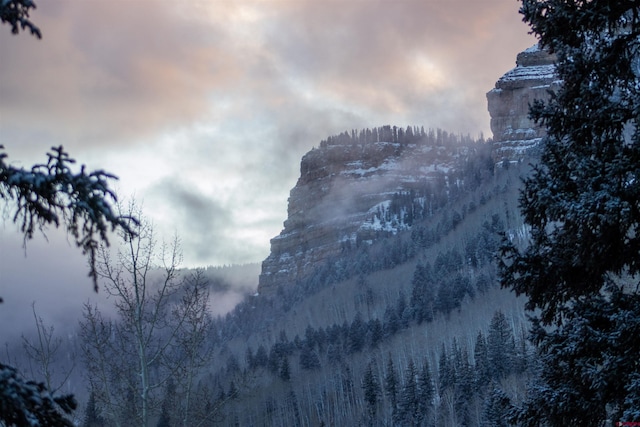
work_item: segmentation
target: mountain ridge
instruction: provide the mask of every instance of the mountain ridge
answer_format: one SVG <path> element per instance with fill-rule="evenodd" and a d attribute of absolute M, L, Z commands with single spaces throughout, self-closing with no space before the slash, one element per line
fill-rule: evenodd
<path fill-rule="evenodd" d="M 548 90 L 559 84 L 554 71 L 554 57 L 536 45 L 519 54 L 514 68 L 503 75 L 487 95 L 493 139 L 489 141 L 449 133 L 439 129 L 426 131 L 422 128 L 389 126 L 346 132 L 329 138 L 303 156 L 300 166 L 300 177 L 290 193 L 287 216 L 282 232 L 271 240 L 271 252 L 263 262 L 258 287 L 259 294 L 272 296 L 279 286 L 291 286 L 309 276 L 318 265 L 352 247 L 372 242 L 378 236 L 410 229 L 414 219 L 424 217 L 465 186 L 474 185 L 468 181 L 479 180 L 474 174 L 483 173 L 484 167 L 478 163 L 492 161 L 493 165 L 522 161 L 544 136 L 544 130 L 528 118 L 529 105 L 536 99 L 548 99 Z"/>
<path fill-rule="evenodd" d="M 394 235 L 403 230 L 408 230 L 415 219 L 423 217 L 435 209 L 449 196 L 449 192 L 465 185 L 463 167 L 469 159 L 488 149 L 487 141 L 449 134 L 439 129 L 427 132 L 421 131 L 418 135 L 395 137 L 390 141 L 368 141 L 349 136 L 322 143 L 321 147 L 308 152 L 301 161 L 301 175 L 289 198 L 288 217 L 280 234 L 271 240 L 271 254 L 263 263 L 258 289 L 260 294 L 269 294 L 279 285 L 287 286 L 309 275 L 319 263 L 348 249 L 372 242 L 379 235 Z M 390 126 L 384 126 L 381 134 L 387 129 L 398 135 Z"/>

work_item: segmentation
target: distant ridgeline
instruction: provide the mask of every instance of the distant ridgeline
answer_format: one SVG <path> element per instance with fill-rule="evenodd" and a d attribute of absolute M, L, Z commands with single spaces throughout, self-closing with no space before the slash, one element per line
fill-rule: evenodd
<path fill-rule="evenodd" d="M 482 182 L 482 178 L 492 174 L 497 164 L 522 161 L 529 151 L 538 144 L 545 132 L 528 118 L 529 105 L 536 99 L 548 99 L 548 91 L 560 84 L 554 73 L 554 57 L 534 46 L 519 54 L 516 67 L 502 76 L 487 95 L 493 141 L 431 129 L 389 126 L 345 132 L 322 141 L 319 147 L 302 156 L 300 177 L 289 198 L 288 217 L 280 234 L 271 240 L 271 253 L 263 263 L 258 288 L 260 294 L 270 294 L 280 286 L 287 286 L 305 280 L 319 268 L 358 250 L 382 237 L 387 237 L 412 228 L 413 223 L 429 217 L 461 194 L 471 192 Z"/>

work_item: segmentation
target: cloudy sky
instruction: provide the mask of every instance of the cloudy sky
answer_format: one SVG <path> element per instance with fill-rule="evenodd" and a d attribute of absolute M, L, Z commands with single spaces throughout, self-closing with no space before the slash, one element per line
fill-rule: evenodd
<path fill-rule="evenodd" d="M 42 41 L 25 34 L 12 36 L 7 25 L 0 28 L 0 140 L 15 164 L 27 166 L 43 159 L 50 146 L 63 145 L 81 164 L 110 171 L 120 178 L 116 185 L 121 196 L 135 195 L 163 235 L 179 233 L 187 266 L 256 262 L 268 256 L 270 238 L 278 234 L 286 217 L 287 197 L 298 176 L 300 157 L 327 136 L 349 129 L 385 125 L 419 125 L 490 137 L 485 94 L 500 76 L 515 65 L 516 54 L 535 43 L 518 13 L 519 2 L 509 0 L 40 0 L 31 17 L 44 33 Z M 18 235 L 7 221 L 2 228 L 2 250 L 14 250 Z M 54 257 L 36 249 L 27 253 L 27 265 L 42 265 L 39 256 Z M 4 261 L 5 275 L 17 262 Z"/>

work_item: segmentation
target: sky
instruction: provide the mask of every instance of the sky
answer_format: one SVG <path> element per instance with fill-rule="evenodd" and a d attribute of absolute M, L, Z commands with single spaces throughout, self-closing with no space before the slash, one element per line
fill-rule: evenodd
<path fill-rule="evenodd" d="M 7 25 L 0 27 L 0 140 L 14 165 L 26 167 L 45 160 L 49 147 L 63 145 L 75 160 L 91 169 L 104 169 L 120 178 L 113 183 L 122 200 L 134 196 L 163 237 L 180 236 L 186 266 L 200 266 L 260 262 L 269 254 L 269 240 L 279 233 L 287 214 L 287 198 L 298 177 L 300 158 L 323 139 L 346 130 L 386 125 L 415 125 L 467 134 L 491 136 L 485 95 L 503 73 L 514 67 L 517 53 L 536 43 L 518 13 L 518 1 L 514 0 L 41 0 L 30 16 L 43 33 L 42 41 L 24 33 L 13 37 Z M 0 293 L 8 277 L 24 277 L 27 271 L 43 273 L 43 268 L 62 256 L 65 270 L 87 269 L 82 255 L 62 237 L 29 243 L 25 256 L 17 229 L 7 218 L 1 226 Z"/>

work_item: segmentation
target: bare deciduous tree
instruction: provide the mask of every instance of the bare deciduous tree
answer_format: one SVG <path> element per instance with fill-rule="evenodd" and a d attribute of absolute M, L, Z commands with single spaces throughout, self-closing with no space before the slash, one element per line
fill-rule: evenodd
<path fill-rule="evenodd" d="M 202 273 L 187 276 L 178 270 L 182 257 L 177 237 L 169 244 L 158 245 L 152 224 L 142 218 L 138 224 L 132 224 L 136 234 L 134 238 L 123 234 L 124 243 L 115 255 L 106 247 L 101 248 L 98 259 L 98 273 L 110 298 L 113 298 L 116 311 L 115 319 L 106 319 L 96 307 L 86 306 L 81 328 L 83 351 L 89 374 L 89 380 L 99 405 L 114 424 L 120 425 L 119 416 L 126 407 L 135 407 L 135 415 L 140 425 L 147 426 L 159 407 L 163 389 L 169 378 L 176 378 L 184 395 L 181 421 L 188 421 L 194 381 L 198 372 L 206 363 L 211 354 L 206 348 L 206 339 L 210 322 L 208 310 L 208 284 Z M 131 202 L 128 216 L 142 217 L 139 207 Z"/>
<path fill-rule="evenodd" d="M 36 313 L 35 302 L 31 305 L 36 327 L 36 334 L 35 339 L 29 339 L 23 333 L 22 338 L 22 342 L 24 350 L 29 359 L 29 363 L 32 377 L 42 378 L 47 389 L 52 393 L 57 393 L 67 382 L 75 367 L 75 356 L 72 352 L 69 356 L 70 365 L 66 366 L 60 361 L 63 342 L 61 337 L 55 334 L 54 326 L 46 326 L 43 319 Z M 56 367 L 62 370 L 57 372 Z"/>
<path fill-rule="evenodd" d="M 212 348 L 207 342 L 207 337 L 212 327 L 212 321 L 209 311 L 209 291 L 207 286 L 208 282 L 202 270 L 197 269 L 187 282 L 185 292 L 182 297 L 181 303 L 176 308 L 175 318 L 183 319 L 177 339 L 179 357 L 177 361 L 179 384 L 183 394 L 182 413 L 182 425 L 192 425 L 190 417 L 192 410 L 195 384 L 194 383 L 198 374 L 212 358 Z"/>

